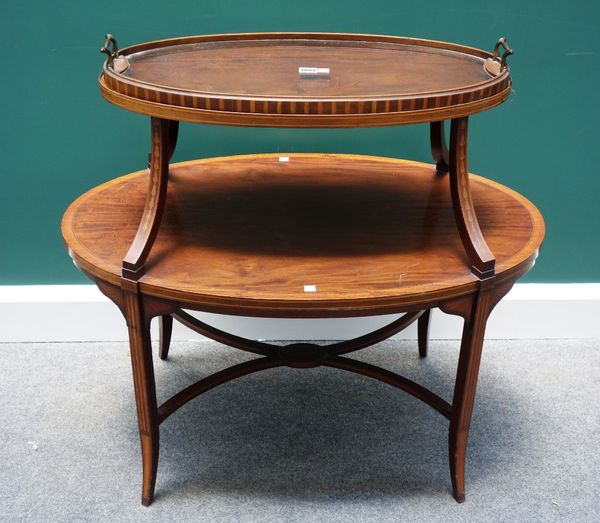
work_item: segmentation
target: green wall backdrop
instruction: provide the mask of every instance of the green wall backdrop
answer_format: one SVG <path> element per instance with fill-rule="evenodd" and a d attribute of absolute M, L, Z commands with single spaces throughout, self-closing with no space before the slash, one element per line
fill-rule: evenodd
<path fill-rule="evenodd" d="M 470 119 L 470 169 L 526 194 L 541 210 L 547 222 L 547 238 L 539 261 L 526 282 L 600 282 L 600 202 L 599 141 L 600 97 L 600 1 L 477 0 L 367 1 L 332 0 L 264 1 L 205 0 L 165 1 L 106 0 L 102 2 L 25 0 L 21 2 L 3 2 L 0 25 L 3 51 L 1 132 L 2 184 L 0 195 L 0 284 L 38 284 L 85 283 L 85 278 L 72 266 L 63 246 L 59 226 L 63 211 L 76 196 L 99 183 L 146 166 L 149 119 L 111 106 L 98 95 L 97 78 L 104 57 L 97 52 L 107 31 L 115 34 L 121 46 L 172 36 L 227 32 L 282 31 L 360 32 L 412 36 L 451 41 L 490 50 L 499 36 L 506 36 L 516 53 L 510 60 L 514 86 L 513 96 L 501 107 Z M 332 130 L 285 130 L 236 128 L 183 124 L 174 161 L 198 157 L 252 152 L 293 151 L 356 152 L 429 160 L 427 126 Z"/>

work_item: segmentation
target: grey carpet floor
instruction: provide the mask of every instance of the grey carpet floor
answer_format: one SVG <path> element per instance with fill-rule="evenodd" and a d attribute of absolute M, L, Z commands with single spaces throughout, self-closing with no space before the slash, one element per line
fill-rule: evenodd
<path fill-rule="evenodd" d="M 161 427 L 162 444 L 155 501 L 148 509 L 140 505 L 140 457 L 128 351 L 124 343 L 38 344 L 0 344 L 0 521 L 248 521 L 317 522 L 418 521 L 600 521 L 600 340 L 540 341 L 491 341 L 485 346 L 467 459 L 467 501 L 458 505 L 451 496 L 446 445 L 447 421 L 434 411 L 404 393 L 382 383 L 335 369 L 271 369 L 225 384 L 192 401 Z M 433 342 L 427 360 L 419 360 L 414 342 L 388 341 L 354 355 L 359 358 L 401 373 L 451 399 L 458 342 Z M 174 344 L 169 362 L 155 361 L 159 397 L 163 399 L 204 375 L 246 359 L 247 355 L 211 342 L 186 342 Z"/>

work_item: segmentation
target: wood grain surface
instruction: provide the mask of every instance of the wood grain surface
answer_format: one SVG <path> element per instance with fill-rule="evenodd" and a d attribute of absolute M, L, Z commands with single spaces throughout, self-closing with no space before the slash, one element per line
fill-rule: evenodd
<path fill-rule="evenodd" d="M 421 307 L 476 291 L 479 281 L 471 274 L 452 211 L 448 178 L 436 175 L 435 165 L 386 158 L 327 154 L 288 154 L 289 161 L 281 162 L 279 155 L 266 154 L 199 160 L 172 165 L 165 212 L 155 244 L 146 264 L 147 273 L 139 280 L 140 290 L 145 294 L 192 304 L 197 309 L 257 316 L 315 317 L 367 315 Z M 83 195 L 68 208 L 62 223 L 63 237 L 77 265 L 94 278 L 120 287 L 121 261 L 133 238 L 144 207 L 148 173 L 143 171 L 108 182 Z M 532 266 L 544 234 L 543 219 L 535 207 L 520 195 L 496 183 L 471 175 L 472 196 L 483 234 L 496 257 L 497 284 L 518 278 Z"/>

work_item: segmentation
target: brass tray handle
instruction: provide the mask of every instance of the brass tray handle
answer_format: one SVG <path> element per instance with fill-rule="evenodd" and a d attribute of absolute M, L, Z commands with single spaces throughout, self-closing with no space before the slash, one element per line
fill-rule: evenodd
<path fill-rule="evenodd" d="M 501 67 L 502 69 L 506 68 L 506 61 L 507 57 L 513 54 L 515 52 L 509 47 L 508 43 L 504 37 L 498 39 L 495 45 L 492 58 L 495 60 L 497 59 L 500 46 L 504 47 L 504 52 L 501 58 Z"/>
<path fill-rule="evenodd" d="M 484 66 L 487 72 L 495 76 L 499 74 L 505 69 L 507 68 L 507 58 L 514 53 L 513 49 L 509 47 L 508 43 L 504 37 L 500 37 L 497 41 L 494 48 L 492 56 L 485 61 Z M 501 46 L 505 50 L 499 59 L 499 50 Z"/>
<path fill-rule="evenodd" d="M 111 34 L 106 34 L 104 45 L 100 48 L 100 52 L 107 55 L 107 67 L 111 67 L 115 72 L 120 73 L 126 70 L 129 66 L 128 59 L 120 55 L 116 38 Z"/>
<path fill-rule="evenodd" d="M 107 64 L 109 67 L 113 67 L 113 59 L 119 56 L 118 44 L 115 38 L 112 34 L 105 34 L 105 40 L 104 44 L 102 48 L 100 48 L 100 52 L 106 54 L 108 58 L 107 59 Z M 112 43 L 112 52 L 109 47 Z"/>

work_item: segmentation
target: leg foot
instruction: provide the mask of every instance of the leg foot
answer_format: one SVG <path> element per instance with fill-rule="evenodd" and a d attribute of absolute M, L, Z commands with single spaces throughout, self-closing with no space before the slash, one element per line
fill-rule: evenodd
<path fill-rule="evenodd" d="M 464 468 L 467 444 L 467 434 L 454 434 L 451 429 L 449 436 L 449 445 L 450 467 L 451 477 L 453 496 L 458 503 L 461 503 L 465 501 L 465 491 Z"/>
<path fill-rule="evenodd" d="M 159 436 L 157 430 L 156 434 L 140 434 L 140 438 L 143 460 L 143 467 L 142 504 L 149 507 L 153 500 L 156 481 L 159 452 Z"/>
<path fill-rule="evenodd" d="M 462 503 L 465 501 L 465 497 L 464 492 L 462 494 L 457 492 L 455 489 L 453 492 L 453 496 L 458 503 Z"/>

